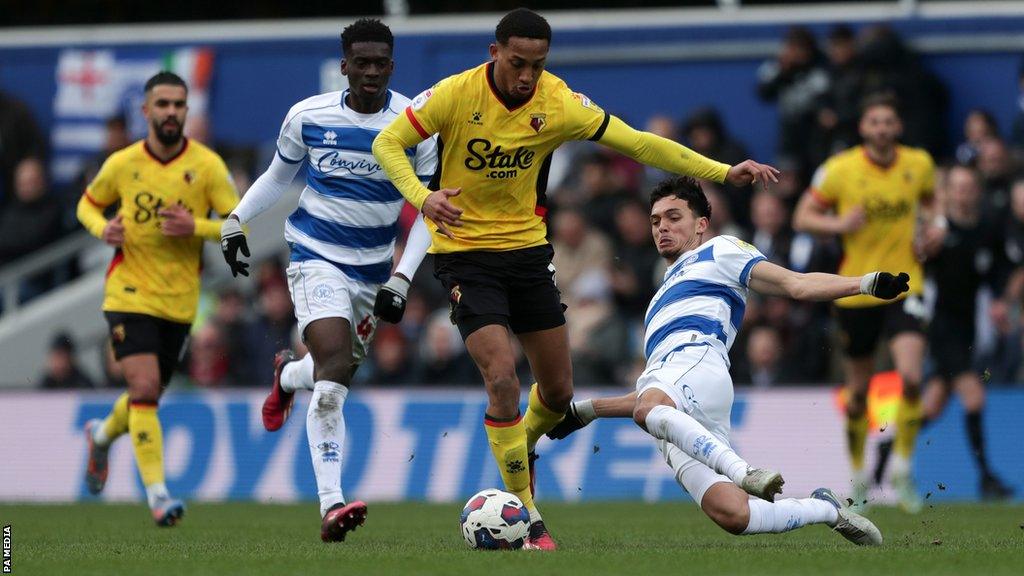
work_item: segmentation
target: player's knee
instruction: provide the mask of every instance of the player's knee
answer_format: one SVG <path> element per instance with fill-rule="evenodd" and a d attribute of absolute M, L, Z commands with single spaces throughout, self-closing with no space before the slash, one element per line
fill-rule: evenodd
<path fill-rule="evenodd" d="M 564 386 L 560 386 L 556 387 L 552 390 L 545 390 L 542 394 L 542 398 L 545 405 L 551 410 L 555 412 L 566 412 L 573 397 L 571 382 Z"/>
<path fill-rule="evenodd" d="M 161 385 L 158 377 L 155 376 L 151 378 L 145 377 L 140 377 L 128 382 L 129 401 L 133 402 L 151 403 L 155 405 L 159 401 L 161 394 Z"/>
<path fill-rule="evenodd" d="M 734 535 L 740 535 L 744 533 L 749 523 L 749 510 L 745 513 L 735 512 L 728 513 L 722 516 L 716 523 L 727 532 Z"/>
<path fill-rule="evenodd" d="M 352 372 L 352 366 L 351 359 L 344 354 L 340 353 L 330 355 L 316 366 L 316 372 L 315 377 L 317 381 L 325 380 L 342 384 L 347 385 L 350 379 Z"/>
<path fill-rule="evenodd" d="M 646 431 L 647 429 L 647 418 L 650 412 L 657 404 L 639 403 L 634 407 L 633 416 L 633 420 L 638 426 Z"/>
<path fill-rule="evenodd" d="M 738 500 L 730 498 L 727 502 L 713 503 L 710 506 L 706 501 L 703 505 L 705 513 L 718 525 L 723 529 L 731 534 L 738 535 L 742 534 L 746 529 L 749 524 L 750 516 L 749 506 L 745 500 Z"/>
<path fill-rule="evenodd" d="M 490 403 L 495 406 L 517 406 L 519 401 L 519 381 L 513 369 L 506 371 L 492 371 L 484 376 Z"/>
<path fill-rule="evenodd" d="M 966 390 L 959 395 L 964 408 L 967 413 L 976 413 L 980 412 L 984 409 L 985 401 L 984 390 Z"/>

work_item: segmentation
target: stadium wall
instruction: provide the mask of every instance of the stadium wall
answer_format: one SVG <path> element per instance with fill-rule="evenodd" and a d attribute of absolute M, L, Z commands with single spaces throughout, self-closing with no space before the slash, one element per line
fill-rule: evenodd
<path fill-rule="evenodd" d="M 755 70 L 764 58 L 770 57 L 789 22 L 800 21 L 823 35 L 834 22 L 846 21 L 856 26 L 885 20 L 925 53 L 924 63 L 945 81 L 951 92 L 951 113 L 945 120 L 948 134 L 959 136 L 966 112 L 973 107 L 989 108 L 1004 128 L 1010 125 L 1019 93 L 1017 74 L 1024 48 L 1024 9 L 1020 5 L 1003 15 L 901 15 L 880 9 L 740 11 L 732 20 L 696 10 L 636 11 L 622 15 L 611 13 L 566 14 L 553 17 L 557 34 L 550 60 L 550 69 L 606 108 L 639 125 L 656 112 L 682 116 L 697 106 L 713 104 L 722 110 L 728 127 L 760 158 L 773 158 L 776 129 L 774 106 L 760 102 L 755 95 Z M 337 33 L 348 20 L 327 20 L 304 23 L 273 22 L 230 24 L 58 28 L 0 33 L 0 87 L 29 102 L 45 129 L 54 126 L 54 96 L 61 79 L 56 66 L 64 50 L 132 49 L 165 52 L 196 45 L 213 48 L 216 64 L 209 96 L 213 140 L 221 145 L 254 146 L 272 141 L 289 106 L 324 89 L 324 69 L 334 69 L 338 56 Z M 496 17 L 433 17 L 397 24 L 395 89 L 412 96 L 441 78 L 484 61 Z"/>
<path fill-rule="evenodd" d="M 352 395 L 345 407 L 347 430 L 343 482 L 347 494 L 371 501 L 460 501 L 478 490 L 501 485 L 481 423 L 486 400 L 482 391 L 461 389 L 364 390 Z M 315 499 L 316 491 L 305 432 L 305 395 L 300 396 L 292 418 L 279 433 L 265 433 L 259 421 L 263 392 L 230 390 L 214 392 L 170 393 L 159 410 L 164 429 L 168 485 L 173 494 L 197 501 L 247 500 L 284 502 Z M 86 453 L 82 429 L 88 419 L 106 415 L 114 394 L 39 393 L 4 393 L 0 406 L 0 501 L 36 501 L 53 502 L 90 500 L 83 481 Z M 849 472 L 841 419 L 834 390 L 782 389 L 738 393 L 732 415 L 733 444 L 752 464 L 776 467 L 786 476 L 785 495 L 801 496 L 822 485 L 846 493 Z M 538 478 L 540 499 L 580 501 L 616 499 L 671 500 L 687 498 L 675 483 L 652 440 L 628 419 L 601 420 L 563 441 L 541 440 Z M 928 501 L 973 500 L 977 493 L 977 475 L 963 431 L 961 409 L 954 401 L 941 418 L 921 434 L 915 463 L 921 494 L 932 493 Z M 991 461 L 996 471 L 1011 483 L 1019 498 L 1024 492 L 1024 455 L 1018 415 L 1024 411 L 1024 390 L 992 390 L 985 419 Z M 110 477 L 104 500 L 139 500 L 143 493 L 134 465 L 130 443 L 123 438 L 112 448 Z M 869 446 L 870 462 L 883 424 L 876 427 Z M 606 390 L 581 390 L 578 398 L 610 393 Z M 893 495 L 882 491 L 873 497 L 888 502 Z"/>

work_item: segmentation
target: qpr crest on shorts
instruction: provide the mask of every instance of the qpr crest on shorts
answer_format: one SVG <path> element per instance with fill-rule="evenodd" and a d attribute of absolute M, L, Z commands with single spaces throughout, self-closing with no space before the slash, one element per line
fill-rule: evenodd
<path fill-rule="evenodd" d="M 319 302 L 326 302 L 332 300 L 334 296 L 334 289 L 326 284 L 320 284 L 313 288 L 312 294 L 314 299 Z"/>

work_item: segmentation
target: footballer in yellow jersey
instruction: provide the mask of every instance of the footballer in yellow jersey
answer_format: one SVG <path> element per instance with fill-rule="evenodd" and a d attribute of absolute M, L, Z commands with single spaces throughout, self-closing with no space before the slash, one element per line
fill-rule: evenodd
<path fill-rule="evenodd" d="M 901 301 L 881 304 L 858 295 L 838 300 L 834 309 L 844 353 L 848 447 L 853 473 L 853 501 L 861 506 L 866 500 L 869 477 L 864 468 L 864 450 L 868 428 L 866 399 L 869 381 L 874 371 L 874 354 L 881 339 L 886 339 L 895 367 L 903 380 L 903 394 L 897 413 L 891 476 L 902 508 L 914 512 L 922 507 L 912 480 L 910 460 L 921 421 L 920 387 L 925 343 L 921 298 L 923 275 L 919 259 L 941 247 L 945 228 L 943 220 L 932 218 L 934 165 L 926 151 L 897 144 L 902 128 L 895 100 L 887 94 L 870 95 L 863 104 L 859 128 L 864 144 L 830 158 L 818 171 L 809 190 L 799 202 L 794 218 L 794 228 L 805 231 L 841 235 L 844 254 L 839 274 L 855 274 L 880 267 L 909 272 L 909 295 Z"/>
<path fill-rule="evenodd" d="M 223 159 L 199 142 L 183 139 L 183 146 L 175 157 L 165 160 L 157 159 L 145 141 L 137 142 L 111 155 L 86 190 L 81 201 L 98 211 L 120 201 L 118 214 L 124 227 L 124 238 L 108 268 L 103 310 L 108 311 L 140 313 L 188 325 L 195 318 L 200 288 L 200 259 L 204 239 L 219 240 L 219 222 L 205 217 L 212 211 L 227 215 L 239 200 Z M 188 211 L 194 222 L 193 235 L 171 236 L 166 234 L 165 226 L 170 211 Z M 106 222 L 87 218 L 83 220 L 93 234 L 101 237 Z"/>
<path fill-rule="evenodd" d="M 833 156 L 818 169 L 809 192 L 817 202 L 832 209 L 840 218 L 852 213 L 863 212 L 864 226 L 842 235 L 843 259 L 838 273 L 842 275 L 861 275 L 878 269 L 906 271 L 911 276 L 909 296 L 919 295 L 923 287 L 922 266 L 915 251 L 915 234 L 917 230 L 918 208 L 922 200 L 928 200 L 934 188 L 934 164 L 926 150 L 897 145 L 894 150 L 895 157 L 890 165 L 882 166 L 873 161 L 864 146 L 858 146 Z M 886 305 L 882 301 L 863 294 L 836 300 L 837 307 L 852 308 Z"/>
<path fill-rule="evenodd" d="M 749 160 L 732 167 L 702 156 L 670 140 L 631 128 L 545 70 L 552 32 L 545 18 L 523 7 L 506 14 L 497 25 L 489 62 L 445 79 L 419 95 L 373 142 L 374 155 L 405 198 L 424 213 L 433 232 L 435 275 L 450 293 L 453 317 L 483 377 L 489 396 L 484 425 L 506 488 L 523 500 L 532 517 L 527 548 L 556 549 L 532 498 L 535 442 L 563 418 L 572 396 L 572 372 L 563 307 L 554 279 L 553 250 L 546 240 L 546 180 L 552 152 L 565 141 L 591 139 L 646 164 L 672 172 L 740 185 L 775 179 L 775 169 Z M 437 134 L 440 159 L 435 192 L 421 184 L 403 150 Z M 531 388 L 527 414 L 519 415 L 519 389 L 509 331 L 517 336 L 538 382 Z"/>
<path fill-rule="evenodd" d="M 115 357 L 121 364 L 129 390 L 117 400 L 106 419 L 87 422 L 86 431 L 89 453 L 85 482 L 92 493 L 98 494 L 106 484 L 108 447 L 120 434 L 129 433 L 153 518 L 158 526 L 173 526 L 184 516 L 184 503 L 169 496 L 164 480 L 162 429 L 156 413 L 159 400 L 182 354 L 198 303 L 202 244 L 204 239 L 219 240 L 220 223 L 207 218 L 211 210 L 225 217 L 236 205 L 239 198 L 222 159 L 206 147 L 183 136 L 187 105 L 187 86 L 180 76 L 162 71 L 147 81 L 143 109 L 149 128 L 147 138 L 110 155 L 78 203 L 78 217 L 86 229 L 117 249 L 107 272 L 103 309 L 110 328 L 110 337 Z M 116 216 L 107 221 L 102 210 L 118 203 Z"/>

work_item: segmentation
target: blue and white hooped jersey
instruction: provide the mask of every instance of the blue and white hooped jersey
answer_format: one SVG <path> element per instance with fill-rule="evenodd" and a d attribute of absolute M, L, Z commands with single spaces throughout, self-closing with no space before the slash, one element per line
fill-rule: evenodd
<path fill-rule="evenodd" d="M 648 368 L 664 359 L 671 353 L 690 345 L 709 345 L 723 354 L 728 361 L 728 352 L 742 323 L 748 290 L 747 286 L 751 268 L 765 258 L 754 246 L 731 236 L 717 236 L 683 255 L 666 272 L 664 282 L 653 298 L 645 315 L 645 354 Z"/>
<path fill-rule="evenodd" d="M 313 96 L 293 106 L 283 124 L 277 143 L 277 153 L 282 160 L 293 164 L 305 161 L 307 170 L 306 183 L 297 208 L 286 221 L 285 238 L 291 248 L 291 261 L 324 260 L 332 263 L 353 279 L 370 283 L 383 283 L 391 273 L 398 218 L 405 201 L 372 154 L 372 141 L 410 102 L 408 98 L 389 90 L 386 104 L 380 112 L 373 114 L 360 114 L 344 104 L 347 90 Z M 427 183 L 434 174 L 437 162 L 436 140 L 432 138 L 406 150 L 421 181 Z"/>

